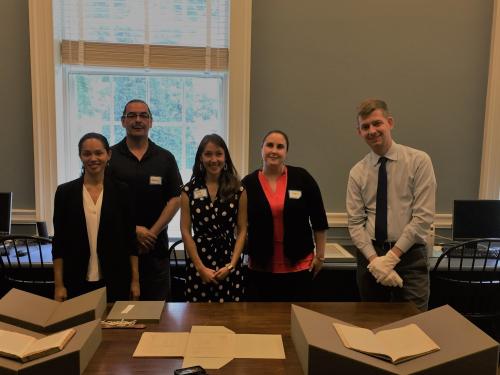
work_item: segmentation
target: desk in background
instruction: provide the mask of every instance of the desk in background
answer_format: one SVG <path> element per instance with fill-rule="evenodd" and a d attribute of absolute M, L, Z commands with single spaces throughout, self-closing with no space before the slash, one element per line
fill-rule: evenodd
<path fill-rule="evenodd" d="M 343 258 L 328 258 L 326 259 L 322 270 L 315 279 L 313 283 L 312 301 L 339 302 L 347 301 L 352 302 L 359 301 L 359 294 L 356 281 L 356 248 L 352 245 L 345 245 L 341 248 L 351 256 Z M 184 251 L 179 249 L 178 257 L 180 258 L 177 263 L 171 263 L 172 276 L 177 276 L 182 278 L 185 273 Z M 173 289 L 172 292 L 174 301 L 184 301 L 184 285 L 173 280 L 172 285 Z M 52 263 L 51 248 L 51 244 L 42 245 L 43 258 L 50 267 Z M 440 253 L 438 247 L 433 254 L 429 261 L 431 269 L 433 267 Z M 35 256 L 32 260 L 36 266 L 37 255 L 35 251 Z M 443 263 L 439 268 L 445 270 L 445 266 Z M 26 257 L 20 257 L 21 261 L 27 259 Z M 432 295 L 432 283 L 431 285 L 431 297 Z"/>
<path fill-rule="evenodd" d="M 296 375 L 303 374 L 290 335 L 290 303 L 243 303 L 167 303 L 160 323 L 147 325 L 146 331 L 162 331 L 177 332 L 190 331 L 192 325 L 223 325 L 237 333 L 256 334 L 282 334 L 284 346 L 286 356 L 286 360 L 254 359 L 235 359 L 219 370 L 209 370 L 209 374 Z M 103 330 L 103 339 L 100 347 L 86 369 L 84 375 L 117 374 L 130 374 L 159 375 L 172 374 L 174 370 L 182 366 L 182 359 L 160 358 L 131 358 L 141 335 L 144 330 Z M 417 314 L 418 310 L 410 303 L 296 303 L 299 305 L 359 326 L 371 329 Z"/>
<path fill-rule="evenodd" d="M 340 245 L 336 243 L 328 243 L 325 258 L 325 269 L 333 269 L 337 270 L 341 269 L 352 270 L 356 270 L 356 248 L 352 245 Z M 42 247 L 42 255 L 45 263 L 51 264 L 52 262 L 51 244 L 44 244 Z M 436 247 L 430 259 L 431 265 L 435 264 L 435 259 L 441 254 L 440 247 Z M 179 254 L 177 254 L 180 264 L 184 265 L 183 258 L 184 260 L 184 250 L 181 248 L 175 250 Z M 38 250 L 37 246 L 33 246 L 35 251 L 33 253 L 32 262 L 35 263 L 40 261 L 40 256 L 37 252 Z M 19 259 L 23 262 L 23 256 Z M 3 255 L 4 261 L 7 258 Z M 10 258 L 14 258 L 13 253 Z M 11 251 L 13 251 L 13 247 L 11 247 Z"/>

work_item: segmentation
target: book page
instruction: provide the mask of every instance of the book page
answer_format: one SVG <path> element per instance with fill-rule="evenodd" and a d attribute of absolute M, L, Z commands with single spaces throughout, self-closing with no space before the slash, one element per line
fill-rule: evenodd
<path fill-rule="evenodd" d="M 349 253 L 343 246 L 337 243 L 331 243 L 327 242 L 325 246 L 325 253 L 324 255 L 326 260 L 336 260 L 341 259 L 354 260 L 354 256 Z"/>
<path fill-rule="evenodd" d="M 185 352 L 187 343 L 189 336 L 189 332 L 144 332 L 133 354 L 133 357 L 182 357 Z"/>
<path fill-rule="evenodd" d="M 0 352 L 6 356 L 16 356 L 21 358 L 23 354 L 26 350 L 36 339 L 31 336 L 10 331 L 0 330 Z"/>
<path fill-rule="evenodd" d="M 50 335 L 34 341 L 25 351 L 23 354 L 23 357 L 31 357 L 43 353 L 50 351 L 59 351 L 63 349 L 67 343 L 73 336 L 77 332 L 72 328 Z"/>
<path fill-rule="evenodd" d="M 435 351 L 440 349 L 436 343 L 415 324 L 410 324 L 405 326 L 393 329 L 378 332 L 374 335 L 380 340 L 383 341 L 387 349 L 387 353 L 393 358 L 394 362 L 400 362 L 405 359 L 409 359 Z"/>
<path fill-rule="evenodd" d="M 189 337 L 188 343 L 186 348 L 185 357 L 204 357 L 227 358 L 235 358 L 235 333 L 191 333 Z"/>
<path fill-rule="evenodd" d="M 333 324 L 343 343 L 348 348 L 370 354 L 388 356 L 387 349 L 383 343 L 379 340 L 371 330 L 354 326 L 350 326 L 338 323 L 333 323 Z"/>
<path fill-rule="evenodd" d="M 235 358 L 257 358 L 280 359 L 285 359 L 285 354 L 281 335 L 259 334 L 236 334 L 236 349 Z"/>

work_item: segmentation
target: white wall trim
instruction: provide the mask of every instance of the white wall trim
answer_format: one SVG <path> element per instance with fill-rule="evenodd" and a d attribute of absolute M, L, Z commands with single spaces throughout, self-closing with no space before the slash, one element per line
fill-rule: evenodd
<path fill-rule="evenodd" d="M 36 212 L 35 210 L 23 209 L 13 209 L 12 216 L 12 224 L 33 223 L 37 222 Z"/>
<path fill-rule="evenodd" d="M 340 228 L 347 227 L 347 213 L 338 213 L 328 212 L 327 217 L 328 223 L 330 228 L 336 228 L 336 227 Z M 452 214 L 436 214 L 434 224 L 436 228 L 452 228 Z"/>
<path fill-rule="evenodd" d="M 21 209 L 14 209 L 12 219 L 14 224 L 19 223 L 24 223 L 28 222 L 32 223 L 37 221 L 36 214 L 34 210 Z M 328 223 L 330 228 L 338 228 L 347 227 L 347 213 L 335 213 L 331 212 L 327 214 Z M 452 214 L 436 214 L 435 219 L 435 228 L 451 228 L 452 224 Z"/>
<path fill-rule="evenodd" d="M 231 0 L 231 7 L 229 61 L 229 110 L 228 145 L 232 160 L 240 176 L 245 176 L 248 172 L 249 144 L 249 122 L 250 100 L 250 76 L 251 54 L 251 32 L 252 0 Z"/>
<path fill-rule="evenodd" d="M 486 199 L 500 199 L 500 169 L 499 165 L 500 159 L 500 57 L 500 0 L 495 0 L 494 7 L 491 36 L 490 59 L 486 104 L 482 156 L 479 194 L 479 198 Z"/>
<path fill-rule="evenodd" d="M 34 175 L 35 189 L 35 219 L 46 221 L 51 233 L 53 195 L 57 187 L 57 160 L 55 106 L 54 58 L 53 53 L 54 49 L 52 19 L 52 0 L 29 0 L 30 53 L 31 61 L 32 106 L 33 118 Z"/>

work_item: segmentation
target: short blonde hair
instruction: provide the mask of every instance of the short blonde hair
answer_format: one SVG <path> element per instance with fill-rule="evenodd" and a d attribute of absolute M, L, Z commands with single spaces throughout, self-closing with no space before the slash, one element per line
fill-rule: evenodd
<path fill-rule="evenodd" d="M 366 99 L 359 104 L 357 108 L 357 119 L 366 117 L 370 115 L 374 111 L 378 109 L 382 111 L 383 114 L 386 118 L 391 116 L 390 111 L 389 113 L 388 107 L 385 101 L 378 99 Z"/>

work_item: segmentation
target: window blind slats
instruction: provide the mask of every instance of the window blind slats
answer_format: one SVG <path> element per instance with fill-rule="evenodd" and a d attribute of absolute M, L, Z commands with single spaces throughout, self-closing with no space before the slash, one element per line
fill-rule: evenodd
<path fill-rule="evenodd" d="M 207 0 L 141 0 L 101 0 L 97 1 L 85 0 L 59 0 L 61 7 L 60 13 L 55 16 L 61 20 L 62 34 L 63 39 L 119 43 L 130 43 L 137 44 L 144 43 L 203 47 L 207 45 L 206 29 L 209 23 L 211 37 L 210 46 L 223 48 L 228 46 L 229 21 L 229 0 L 210 0 L 210 6 Z M 207 9 L 208 5 L 210 9 L 207 17 Z"/>
<path fill-rule="evenodd" d="M 122 67 L 144 67 L 145 60 L 144 55 L 145 49 L 143 44 L 130 44 L 87 42 L 82 43 L 77 41 L 63 40 L 61 43 L 61 53 L 62 63 L 67 64 L 81 64 L 80 58 L 83 56 L 83 64 L 90 66 L 99 66 L 103 67 L 107 66 Z M 148 59 L 150 68 L 157 68 L 181 70 L 205 70 L 206 66 L 206 55 L 207 51 L 205 47 L 190 47 L 178 46 L 150 45 Z M 228 63 L 229 53 L 227 48 L 210 48 L 210 68 L 214 71 L 223 71 L 228 69 Z"/>
<path fill-rule="evenodd" d="M 61 54 L 63 63 L 96 66 L 123 67 L 137 67 L 215 71 L 228 70 L 229 0 L 59 0 L 61 4 Z"/>

